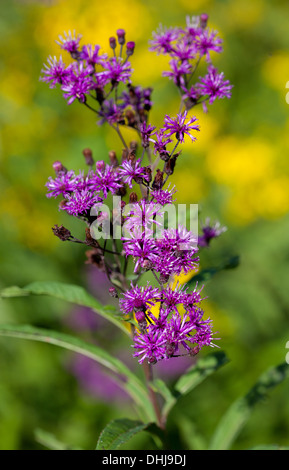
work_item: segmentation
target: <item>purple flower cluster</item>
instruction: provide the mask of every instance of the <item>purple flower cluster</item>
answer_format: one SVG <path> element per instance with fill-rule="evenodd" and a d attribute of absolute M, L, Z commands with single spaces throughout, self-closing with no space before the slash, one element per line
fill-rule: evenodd
<path fill-rule="evenodd" d="M 196 355 L 204 345 L 214 347 L 211 319 L 203 320 L 203 310 L 198 306 L 202 300 L 200 294 L 200 290 L 195 289 L 194 291 L 190 292 L 184 287 L 173 290 L 170 286 L 160 289 L 149 286 L 140 288 L 131 286 L 133 287 L 125 293 L 123 298 L 120 302 L 120 307 L 123 313 L 127 315 L 133 312 L 138 325 L 138 333 L 135 337 L 134 346 L 135 351 L 134 356 L 137 357 L 141 364 L 146 359 L 151 365 L 161 360 L 182 355 Z M 153 314 L 151 310 L 153 306 L 158 306 L 159 311 L 158 315 Z"/>
<path fill-rule="evenodd" d="M 102 160 L 94 162 L 90 148 L 83 151 L 88 170 L 77 173 L 64 167 L 61 162 L 54 162 L 55 178 L 50 177 L 47 183 L 48 197 L 62 197 L 59 207 L 71 215 L 86 221 L 86 241 L 77 240 L 64 226 L 53 228 L 54 234 L 64 241 L 68 240 L 90 246 L 87 263 L 93 264 L 106 274 L 112 286 L 109 290 L 111 296 L 119 299 L 120 308 L 125 318 L 133 324 L 135 356 L 141 364 L 145 359 L 152 364 L 161 360 L 181 355 L 196 355 L 203 346 L 214 346 L 211 319 L 204 320 L 200 293 L 201 289 L 190 291 L 187 286 L 172 288 L 173 282 L 177 276 L 190 273 L 198 268 L 198 251 L 200 247 L 208 247 L 211 239 L 217 237 L 225 230 L 217 223 L 212 226 L 207 220 L 199 237 L 180 224 L 173 227 L 166 222 L 165 214 L 173 206 L 176 187 L 166 183 L 173 174 L 181 151 L 177 151 L 187 136 L 194 142 L 200 129 L 196 117 L 188 115 L 191 107 L 207 100 L 211 103 L 217 98 L 230 97 L 231 86 L 211 63 L 210 52 L 221 52 L 221 41 L 216 32 L 207 30 L 207 15 L 187 20 L 186 28 L 159 29 L 151 43 L 151 49 L 160 54 L 169 54 L 171 58 L 171 71 L 165 73 L 180 90 L 182 97 L 179 111 L 175 116 L 165 115 L 162 126 L 158 128 L 150 123 L 149 115 L 152 105 L 151 97 L 152 89 L 133 85 L 131 77 L 132 71 L 128 58 L 134 53 L 135 43 L 125 41 L 125 31 L 120 29 L 108 40 L 112 56 L 102 52 L 99 45 L 80 45 L 81 36 L 69 33 L 59 37 L 59 46 L 71 55 L 73 62 L 66 67 L 63 60 L 50 57 L 42 72 L 42 79 L 53 89 L 58 83 L 69 105 L 75 100 L 85 105 L 99 116 L 98 124 L 108 123 L 116 132 L 122 144 L 120 155 L 113 151 L 109 152 L 110 164 Z M 121 228 L 121 235 L 108 246 L 106 235 L 102 246 L 93 236 L 94 222 L 98 219 L 98 230 L 104 232 L 104 225 L 114 229 L 116 220 Z M 191 79 L 202 57 L 208 65 L 208 74 L 192 87 Z M 110 195 L 119 196 L 118 205 L 111 213 L 117 218 L 109 221 L 103 209 L 104 201 L 108 204 Z M 127 126 L 134 129 L 138 140 L 127 143 L 121 131 L 121 126 Z M 145 273 L 157 286 L 148 284 L 141 287 L 140 280 Z M 133 273 L 127 277 L 127 269 L 132 266 Z M 122 56 L 126 44 L 126 57 Z M 129 288 L 128 279 L 133 279 Z"/>
<path fill-rule="evenodd" d="M 153 38 L 150 42 L 151 46 L 150 49 L 158 54 L 165 54 L 170 56 L 170 70 L 163 72 L 163 76 L 167 77 L 173 81 L 182 95 L 182 98 L 187 110 L 199 103 L 203 103 L 204 110 L 206 110 L 205 102 L 208 100 L 210 105 L 218 98 L 231 97 L 231 92 L 232 86 L 229 81 L 224 79 L 224 73 L 218 73 L 216 68 L 212 66 L 211 59 L 211 53 L 222 53 L 222 40 L 218 35 L 218 31 L 210 31 L 207 26 L 208 16 L 204 14 L 197 17 L 187 17 L 186 28 L 172 28 L 166 29 L 161 27 L 153 34 Z M 199 65 L 202 57 L 208 65 L 208 73 L 203 77 L 199 77 L 199 82 L 192 84 L 192 80 Z"/>

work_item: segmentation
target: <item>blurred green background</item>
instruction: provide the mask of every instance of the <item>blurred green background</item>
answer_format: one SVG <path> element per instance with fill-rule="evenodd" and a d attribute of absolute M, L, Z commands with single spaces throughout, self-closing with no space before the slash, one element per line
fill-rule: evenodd
<path fill-rule="evenodd" d="M 107 47 L 108 39 L 119 27 L 127 30 L 127 39 L 136 41 L 136 53 L 130 60 L 134 69 L 134 84 L 154 87 L 151 121 L 159 126 L 165 113 L 177 114 L 178 94 L 170 82 L 160 76 L 168 61 L 148 51 L 148 41 L 160 23 L 169 26 L 184 26 L 186 15 L 209 13 L 211 27 L 218 29 L 224 41 L 224 53 L 214 57 L 214 63 L 234 85 L 232 99 L 215 102 L 206 116 L 200 108 L 194 112 L 200 120 L 201 130 L 197 143 L 185 145 L 172 181 L 178 188 L 178 202 L 199 203 L 202 219 L 220 220 L 229 230 L 202 255 L 202 267 L 217 265 L 231 256 L 240 254 L 241 264 L 236 270 L 219 272 L 206 287 L 206 308 L 221 339 L 218 343 L 231 359 L 230 363 L 180 402 L 168 424 L 179 445 L 186 445 L 200 432 L 199 446 L 210 437 L 218 421 L 233 400 L 246 393 L 264 369 L 284 361 L 289 333 L 288 319 L 289 205 L 289 105 L 285 100 L 289 78 L 289 5 L 287 0 L 173 0 L 121 0 L 93 1 L 77 0 L 1 0 L 0 32 L 2 44 L 0 56 L 1 190 L 0 286 L 25 285 L 36 280 L 73 282 L 86 287 L 99 297 L 101 280 L 85 264 L 85 253 L 82 247 L 62 242 L 52 235 L 51 226 L 61 223 L 80 233 L 83 227 L 58 210 L 55 201 L 46 199 L 44 184 L 52 173 L 51 166 L 56 159 L 72 169 L 84 168 L 82 149 L 92 147 L 95 158 L 107 160 L 108 150 L 120 152 L 121 146 L 108 126 L 99 128 L 90 112 L 77 102 L 68 107 L 59 90 L 51 90 L 39 80 L 41 68 L 48 55 L 60 55 L 55 39 L 65 31 L 74 30 L 83 35 L 82 44 L 93 42 Z M 99 388 L 104 382 L 103 370 L 81 363 L 70 354 L 52 346 L 18 340 L 0 338 L 0 449 L 44 449 L 35 436 L 35 429 L 43 429 L 69 444 L 87 449 L 94 448 L 101 429 L 114 417 L 136 417 L 131 403 L 108 383 L 109 393 Z M 0 323 L 27 323 L 76 333 L 105 344 L 110 336 L 113 340 L 112 351 L 136 368 L 135 361 L 127 357 L 131 352 L 129 342 L 120 339 L 103 324 L 65 303 L 43 297 L 1 301 Z M 266 402 L 258 406 L 233 448 L 244 449 L 260 444 L 273 443 L 289 446 L 289 417 L 288 384 L 284 383 L 272 393 Z M 151 449 L 152 444 L 145 433 L 130 442 L 128 449 L 140 448 Z M 87 326 L 92 324 L 94 337 Z"/>

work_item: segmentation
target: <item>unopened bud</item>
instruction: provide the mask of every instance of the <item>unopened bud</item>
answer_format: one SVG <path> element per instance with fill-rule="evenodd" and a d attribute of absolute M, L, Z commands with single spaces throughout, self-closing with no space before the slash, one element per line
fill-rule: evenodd
<path fill-rule="evenodd" d="M 129 198 L 129 203 L 136 203 L 138 201 L 138 197 L 136 193 L 135 192 L 131 192 L 133 193 L 130 193 Z"/>
<path fill-rule="evenodd" d="M 136 141 L 131 141 L 129 145 L 130 150 L 134 152 L 134 154 L 136 154 L 138 146 L 138 142 Z"/>
<path fill-rule="evenodd" d="M 176 349 L 176 345 L 173 343 L 169 343 L 169 341 L 166 345 L 166 356 L 168 357 L 172 357 L 174 354 Z"/>
<path fill-rule="evenodd" d="M 100 160 L 101 161 L 97 161 L 96 164 L 96 169 L 98 169 L 100 171 L 104 170 L 105 166 L 105 162 Z"/>
<path fill-rule="evenodd" d="M 118 41 L 120 45 L 124 45 L 125 43 L 125 30 L 123 29 L 118 29 L 116 32 L 118 39 Z"/>
<path fill-rule="evenodd" d="M 116 156 L 116 152 L 114 151 L 110 151 L 109 154 L 109 158 L 111 163 L 113 167 L 117 167 L 119 164 Z"/>
<path fill-rule="evenodd" d="M 127 119 L 128 123 L 129 126 L 134 127 L 134 126 L 136 122 L 135 113 L 130 109 L 129 109 L 125 111 L 125 118 Z"/>
<path fill-rule="evenodd" d="M 122 151 L 122 162 L 126 161 L 128 158 L 128 156 L 129 152 L 127 148 L 124 148 Z"/>
<path fill-rule="evenodd" d="M 200 348 L 198 345 L 196 346 L 192 348 L 191 347 L 190 354 L 190 355 L 194 356 L 198 354 L 200 350 Z"/>
<path fill-rule="evenodd" d="M 148 363 L 153 365 L 157 363 L 157 361 L 156 357 L 152 355 L 152 357 L 151 355 L 148 359 Z"/>
<path fill-rule="evenodd" d="M 67 173 L 67 169 L 64 167 L 60 161 L 55 161 L 52 166 L 57 176 L 61 174 L 63 174 Z"/>
<path fill-rule="evenodd" d="M 110 37 L 109 40 L 110 47 L 114 50 L 116 47 L 116 38 L 114 37 Z"/>
<path fill-rule="evenodd" d="M 207 25 L 207 22 L 209 17 L 208 15 L 204 13 L 205 14 L 201 14 L 200 17 L 200 25 L 202 29 L 205 29 Z"/>
<path fill-rule="evenodd" d="M 114 287 L 110 287 L 108 291 L 110 296 L 114 298 L 118 298 L 118 294 L 116 288 Z"/>
<path fill-rule="evenodd" d="M 160 275 L 159 280 L 161 284 L 166 284 L 169 280 L 170 276 L 169 275 L 161 274 Z"/>
<path fill-rule="evenodd" d="M 126 48 L 126 53 L 128 57 L 132 55 L 133 55 L 135 47 L 135 42 L 131 41 L 129 41 L 128 43 L 127 41 Z"/>
<path fill-rule="evenodd" d="M 149 183 L 152 181 L 152 171 L 150 166 L 146 166 L 148 167 L 145 167 L 145 172 L 147 176 L 148 177 L 146 181 Z"/>
<path fill-rule="evenodd" d="M 94 162 L 92 154 L 92 150 L 88 148 L 84 149 L 82 153 L 83 153 L 85 159 L 85 163 L 89 166 L 92 166 Z"/>

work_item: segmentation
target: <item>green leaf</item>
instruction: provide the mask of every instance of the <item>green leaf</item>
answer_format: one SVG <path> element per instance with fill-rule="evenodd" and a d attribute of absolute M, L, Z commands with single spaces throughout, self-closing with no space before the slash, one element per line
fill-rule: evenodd
<path fill-rule="evenodd" d="M 280 446 L 276 444 L 269 444 L 267 445 L 262 445 L 256 446 L 252 448 L 248 449 L 251 450 L 289 450 L 289 447 L 287 446 Z"/>
<path fill-rule="evenodd" d="M 210 375 L 216 371 L 222 366 L 228 362 L 228 359 L 224 352 L 218 351 L 208 355 L 205 357 L 198 360 L 196 364 L 189 368 L 186 373 L 179 378 L 172 390 L 169 390 L 165 383 L 160 380 L 155 380 L 152 385 L 155 391 L 161 394 L 165 400 L 163 411 L 164 416 L 167 416 L 173 407 L 181 396 L 190 392 Z"/>
<path fill-rule="evenodd" d="M 198 281 L 198 283 L 205 282 L 209 281 L 214 275 L 224 270 L 237 268 L 236 267 L 239 265 L 240 261 L 240 257 L 237 255 L 232 257 L 228 260 L 218 266 L 214 267 L 207 268 L 202 270 L 197 274 L 190 279 L 187 284 L 188 286 L 193 285 L 195 285 Z"/>
<path fill-rule="evenodd" d="M 33 340 L 56 345 L 83 355 L 96 361 L 115 373 L 121 375 L 122 379 L 117 377 L 116 378 L 124 390 L 128 393 L 138 406 L 142 415 L 151 421 L 154 421 L 155 415 L 146 390 L 142 383 L 135 374 L 130 371 L 127 366 L 101 348 L 74 337 L 70 335 L 27 325 L 0 325 L 0 336 L 6 336 Z"/>
<path fill-rule="evenodd" d="M 283 363 L 275 367 L 271 368 L 264 373 L 250 391 L 246 395 L 245 397 L 240 398 L 234 402 L 222 418 L 219 423 L 211 440 L 210 446 L 209 448 L 213 450 L 225 450 L 229 449 L 234 441 L 241 431 L 248 420 L 256 404 L 257 404 L 265 398 L 268 392 L 289 377 L 289 367 L 287 363 Z"/>
<path fill-rule="evenodd" d="M 129 331 L 122 320 L 117 314 L 116 308 L 113 306 L 104 306 L 99 302 L 83 288 L 80 286 L 56 282 L 34 282 L 22 288 L 15 286 L 9 287 L 3 290 L 0 294 L 2 298 L 15 297 L 33 295 L 46 295 L 83 306 L 90 307 L 100 315 L 118 327 L 128 335 L 130 335 Z"/>
<path fill-rule="evenodd" d="M 135 421 L 127 419 L 117 419 L 109 423 L 103 430 L 100 435 L 97 443 L 96 450 L 115 450 L 128 441 L 136 434 L 144 430 L 148 426 L 140 421 Z"/>
<path fill-rule="evenodd" d="M 48 449 L 53 450 L 81 450 L 81 449 L 77 447 L 73 447 L 60 441 L 52 434 L 41 429 L 36 429 L 35 432 L 35 440 Z"/>

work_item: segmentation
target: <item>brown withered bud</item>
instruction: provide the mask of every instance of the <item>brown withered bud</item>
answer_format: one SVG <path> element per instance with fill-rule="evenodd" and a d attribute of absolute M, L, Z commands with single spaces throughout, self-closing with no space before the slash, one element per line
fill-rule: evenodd
<path fill-rule="evenodd" d="M 119 166 L 118 160 L 116 154 L 116 152 L 114 151 L 109 151 L 109 157 L 111 164 L 114 168 L 118 166 Z"/>
<path fill-rule="evenodd" d="M 96 266 L 99 270 L 104 272 L 105 271 L 105 267 L 104 260 L 103 256 L 101 252 L 102 251 L 97 248 L 92 248 L 94 249 L 88 250 L 85 252 L 87 259 L 85 262 L 85 264 L 91 264 Z"/>
<path fill-rule="evenodd" d="M 158 190 L 162 188 L 163 184 L 163 172 L 159 169 L 157 169 L 157 172 L 155 176 L 154 180 L 152 184 L 152 188 Z"/>
<path fill-rule="evenodd" d="M 130 150 L 134 152 L 134 154 L 136 154 L 138 146 L 138 142 L 136 141 L 131 141 L 129 145 Z"/>
<path fill-rule="evenodd" d="M 55 236 L 57 236 L 60 240 L 65 241 L 69 240 L 72 237 L 71 232 L 62 225 L 59 227 L 58 225 L 54 225 L 56 226 L 52 227 L 52 230 Z"/>
<path fill-rule="evenodd" d="M 130 161 L 132 163 L 136 162 L 135 161 L 135 152 L 134 150 L 130 150 L 128 154 L 128 161 Z"/>
<path fill-rule="evenodd" d="M 115 287 L 110 287 L 108 291 L 109 295 L 114 298 L 118 298 L 119 297 L 117 291 Z"/>
<path fill-rule="evenodd" d="M 90 246 L 94 246 L 96 248 L 100 247 L 100 246 L 97 240 L 92 237 L 90 228 L 88 227 L 86 227 L 85 230 L 85 234 L 86 236 L 85 241 L 86 245 Z"/>
<path fill-rule="evenodd" d="M 166 162 L 168 161 L 170 157 L 170 153 L 168 151 L 164 150 L 159 154 L 159 155 L 161 159 L 162 160 Z"/>
<path fill-rule="evenodd" d="M 152 180 L 152 171 L 150 166 L 146 166 L 148 167 L 145 167 L 145 173 L 146 173 L 148 177 L 147 181 L 149 184 Z"/>
<path fill-rule="evenodd" d="M 138 201 L 138 197 L 136 193 L 135 192 L 131 192 L 133 193 L 130 193 L 129 198 L 129 203 L 136 203 Z"/>
<path fill-rule="evenodd" d="M 87 148 L 85 149 L 84 149 L 82 153 L 83 153 L 85 159 L 85 163 L 89 166 L 92 166 L 94 163 L 93 155 L 92 154 L 92 150 L 88 148 Z"/>
<path fill-rule="evenodd" d="M 147 271 L 152 269 L 154 266 L 153 262 L 147 259 L 146 259 L 142 262 L 141 267 L 146 270 L 147 270 Z"/>
<path fill-rule="evenodd" d="M 181 152 L 177 152 L 179 153 L 174 154 L 167 162 L 165 166 L 164 171 L 167 175 L 171 175 L 173 174 L 176 163 L 176 161 Z"/>
<path fill-rule="evenodd" d="M 174 355 L 176 349 L 176 345 L 172 342 L 167 342 L 166 345 L 166 356 L 171 357 Z"/>
<path fill-rule="evenodd" d="M 67 204 L 67 200 L 65 199 L 61 201 L 60 200 L 59 207 L 60 209 L 64 209 L 66 204 Z"/>
<path fill-rule="evenodd" d="M 129 109 L 125 111 L 125 118 L 127 119 L 128 123 L 128 124 L 130 127 L 134 127 L 136 123 L 135 113 L 131 110 Z"/>
<path fill-rule="evenodd" d="M 122 162 L 127 160 L 128 158 L 128 154 L 129 152 L 127 148 L 124 148 L 122 151 Z"/>
<path fill-rule="evenodd" d="M 200 350 L 200 347 L 198 346 L 196 346 L 192 348 L 191 349 L 189 354 L 192 356 L 194 356 L 198 354 Z"/>
<path fill-rule="evenodd" d="M 118 196 L 124 197 L 126 195 L 127 191 L 124 183 L 122 186 L 117 189 L 116 194 Z"/>
<path fill-rule="evenodd" d="M 168 281 L 170 276 L 169 275 L 161 274 L 160 275 L 159 280 L 161 284 L 166 284 Z"/>

